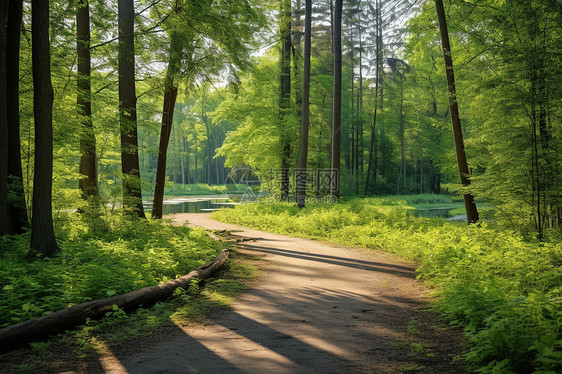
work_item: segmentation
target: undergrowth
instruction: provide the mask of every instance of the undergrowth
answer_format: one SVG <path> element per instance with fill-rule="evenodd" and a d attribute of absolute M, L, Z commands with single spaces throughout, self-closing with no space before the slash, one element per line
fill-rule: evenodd
<path fill-rule="evenodd" d="M 113 296 L 156 284 L 181 276 L 212 259 L 221 251 L 221 245 L 208 237 L 205 230 L 171 226 L 160 221 L 148 221 L 114 214 L 106 216 L 83 214 L 67 214 L 57 222 L 57 237 L 61 251 L 52 258 L 29 258 L 29 235 L 7 236 L 0 237 L 0 327 L 6 326 L 43 315 L 78 303 Z"/>
<path fill-rule="evenodd" d="M 388 251 L 419 262 L 418 274 L 442 295 L 437 306 L 453 324 L 463 326 L 472 345 L 466 357 L 477 373 L 562 373 L 562 243 L 558 241 L 542 242 L 521 235 L 517 232 L 498 228 L 489 223 L 475 225 L 447 222 L 442 219 L 417 218 L 407 212 L 406 202 L 385 198 L 351 199 L 344 203 L 330 205 L 310 204 L 302 210 L 290 204 L 248 204 L 214 212 L 213 217 L 220 220 L 275 232 L 333 241 L 338 243 Z"/>
<path fill-rule="evenodd" d="M 209 186 L 209 185 L 203 183 L 189 184 L 171 183 L 166 184 L 165 194 L 168 195 L 178 196 L 185 195 L 219 195 L 227 193 L 230 186 L 224 185 Z"/>
<path fill-rule="evenodd" d="M 99 365 L 100 357 L 112 355 L 119 359 L 133 345 L 138 348 L 154 344 L 160 339 L 167 339 L 184 325 L 203 323 L 211 313 L 229 306 L 237 293 L 246 288 L 250 282 L 254 280 L 257 273 L 256 261 L 246 256 L 242 258 L 234 248 L 228 261 L 216 276 L 205 281 L 204 285 L 193 282 L 187 290 L 177 289 L 174 293 L 174 297 L 169 303 L 158 303 L 150 308 L 141 308 L 129 315 L 116 307 L 101 320 L 89 320 L 83 325 L 45 341 L 32 342 L 29 347 L 25 347 L 0 357 L 0 367 L 3 373 L 78 372 L 96 372 L 104 370 Z"/>

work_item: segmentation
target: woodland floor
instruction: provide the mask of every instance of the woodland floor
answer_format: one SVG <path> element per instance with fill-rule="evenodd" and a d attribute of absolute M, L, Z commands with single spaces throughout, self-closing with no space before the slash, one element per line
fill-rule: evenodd
<path fill-rule="evenodd" d="M 250 289 L 240 294 L 229 309 L 215 312 L 202 323 L 185 326 L 172 325 L 163 327 L 161 332 L 147 339 L 139 339 L 101 358 L 95 368 L 89 365 L 83 372 L 127 373 L 412 373 L 463 373 L 463 365 L 454 358 L 462 353 L 464 341 L 461 331 L 449 329 L 430 308 L 431 291 L 415 278 L 414 266 L 384 252 L 337 246 L 332 244 L 259 231 L 211 220 L 208 214 L 177 214 L 169 216 L 177 223 L 187 222 L 212 230 L 227 230 L 241 239 L 240 252 L 244 255 L 260 258 L 260 276 Z M 82 372 L 75 371 L 55 371 L 70 373 Z"/>

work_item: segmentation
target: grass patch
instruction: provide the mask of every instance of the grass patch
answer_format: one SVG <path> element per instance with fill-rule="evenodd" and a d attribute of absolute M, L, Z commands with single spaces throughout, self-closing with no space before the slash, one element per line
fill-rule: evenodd
<path fill-rule="evenodd" d="M 326 240 L 345 245 L 354 245 L 393 252 L 419 263 L 418 274 L 441 294 L 438 308 L 454 324 L 464 327 L 472 346 L 466 357 L 478 372 L 526 373 L 531 372 L 562 372 L 562 269 L 562 243 L 558 241 L 541 242 L 487 222 L 478 225 L 448 222 L 442 219 L 416 218 L 407 212 L 406 203 L 393 197 L 356 199 L 333 205 L 310 204 L 302 210 L 291 204 L 250 204 L 212 213 L 219 220 L 274 232 Z"/>
<path fill-rule="evenodd" d="M 119 356 L 128 352 L 131 348 L 138 349 L 168 338 L 179 330 L 179 326 L 202 323 L 214 312 L 228 308 L 237 294 L 253 282 L 257 274 L 257 259 L 241 255 L 232 247 L 232 252 L 229 260 L 214 277 L 209 279 L 203 284 L 194 283 L 186 290 L 180 289 L 176 290 L 174 299 L 167 303 L 159 303 L 149 308 L 142 308 L 133 313 L 127 314 L 117 308 L 99 320 L 89 320 L 82 326 L 44 341 L 34 342 L 22 348 L 0 357 L 0 365 L 3 373 L 32 373 L 73 371 L 78 372 L 100 371 L 99 364 L 100 357 L 110 354 Z M 185 234 L 185 228 L 170 228 Z M 164 228 L 168 226 L 159 224 Z M 212 241 L 217 246 L 222 246 Z"/>
<path fill-rule="evenodd" d="M 95 218 L 74 214 L 68 216 L 56 226 L 61 251 L 52 258 L 28 259 L 29 235 L 0 238 L 0 287 L 2 294 L 0 301 L 0 328 L 33 318 L 73 305 L 92 300 L 104 298 L 164 282 L 185 274 L 212 259 L 221 251 L 221 245 L 210 238 L 204 230 L 172 226 L 159 221 L 149 221 L 117 216 Z"/>
<path fill-rule="evenodd" d="M 204 183 L 188 184 L 171 183 L 166 185 L 165 194 L 172 196 L 197 195 L 219 195 L 226 194 L 229 190 L 228 185 L 214 185 L 210 186 Z"/>

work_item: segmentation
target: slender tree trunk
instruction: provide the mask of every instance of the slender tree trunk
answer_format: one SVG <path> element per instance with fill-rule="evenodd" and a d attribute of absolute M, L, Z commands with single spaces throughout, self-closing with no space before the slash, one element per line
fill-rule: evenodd
<path fill-rule="evenodd" d="M 119 84 L 121 151 L 121 157 L 123 180 L 123 205 L 125 209 L 130 209 L 140 217 L 145 218 L 142 202 L 141 181 L 140 176 L 138 148 L 135 77 L 134 27 L 134 0 L 118 0 L 119 51 Z"/>
<path fill-rule="evenodd" d="M 11 226 L 14 233 L 23 233 L 25 228 L 29 226 L 23 182 L 23 177 L 21 159 L 20 125 L 19 108 L 19 62 L 23 0 L 10 0 L 8 12 L 6 54 L 6 73 L 7 71 L 6 83 L 8 134 L 7 139 L 8 162 L 7 166 L 8 178 L 8 186 L 9 196 L 8 200 L 9 208 L 9 214 L 11 221 Z"/>
<path fill-rule="evenodd" d="M 376 174 L 376 164 L 373 165 L 376 140 L 376 128 L 377 108 L 377 104 L 375 101 L 375 107 L 373 113 L 373 119 L 371 127 L 371 134 L 369 152 L 368 165 L 366 177 L 365 182 L 365 187 L 364 192 L 366 196 L 369 192 L 370 174 L 372 169 L 375 176 Z"/>
<path fill-rule="evenodd" d="M 167 85 L 165 90 L 164 97 L 162 121 L 159 149 L 157 169 L 153 202 L 152 218 L 157 219 L 162 218 L 163 200 L 165 186 L 167 153 L 173 121 L 173 116 L 174 108 L 177 96 L 177 87 L 173 86 L 173 81 L 170 81 L 170 85 Z"/>
<path fill-rule="evenodd" d="M 348 47 L 350 55 L 351 85 L 351 119 L 350 124 L 351 132 L 350 130 L 351 141 L 348 136 L 348 130 L 344 130 L 344 148 L 345 155 L 344 157 L 346 169 L 350 171 L 353 176 L 355 169 L 355 161 L 356 157 L 355 152 L 355 143 L 356 125 L 355 110 L 354 79 L 354 59 L 353 28 L 351 22 L 347 22 L 347 26 L 350 30 L 350 38 Z M 344 129 L 348 127 L 344 125 Z"/>
<path fill-rule="evenodd" d="M 178 35 L 172 31 L 170 38 L 170 47 L 168 68 L 166 74 L 164 98 L 159 148 L 157 169 L 153 202 L 152 218 L 157 219 L 162 218 L 163 200 L 166 178 L 166 168 L 168 147 L 172 128 L 174 111 L 177 95 L 177 88 L 174 84 L 174 78 L 177 72 L 181 60 L 180 55 L 180 41 Z M 182 168 L 182 176 L 183 174 L 183 166 Z"/>
<path fill-rule="evenodd" d="M 380 129 L 379 133 L 381 154 L 380 175 L 384 178 L 388 175 L 389 156 L 386 132 L 386 126 L 384 120 L 384 71 L 383 67 L 384 63 L 384 47 L 383 32 L 382 9 L 382 1 L 377 0 L 376 10 L 377 26 L 377 52 L 379 75 L 378 73 L 379 85 L 379 95 L 380 99 L 379 103 L 380 110 L 380 114 L 377 120 Z M 377 154 L 375 151 L 375 159 Z"/>
<path fill-rule="evenodd" d="M 355 153 L 356 158 L 355 163 L 355 192 L 357 196 L 359 193 L 359 182 L 360 176 L 359 174 L 360 170 L 363 171 L 362 158 L 362 149 L 360 145 L 360 136 L 362 139 L 362 121 L 360 117 L 361 113 L 362 95 L 362 55 L 361 48 L 362 50 L 361 33 L 361 25 L 359 19 L 358 24 L 359 48 L 358 62 L 359 72 L 359 79 L 357 93 L 356 118 L 356 139 L 355 144 L 356 148 Z"/>
<path fill-rule="evenodd" d="M 342 0 L 336 0 L 334 10 L 333 39 L 333 58 L 334 72 L 333 95 L 332 120 L 332 129 L 331 176 L 331 183 L 330 190 L 332 198 L 336 200 L 340 198 L 340 151 L 341 129 L 341 100 L 342 78 L 342 60 L 341 37 L 342 13 Z"/>
<path fill-rule="evenodd" d="M 96 141 L 92 122 L 91 99 L 91 69 L 90 46 L 90 29 L 89 0 L 80 0 L 77 5 L 76 23 L 77 41 L 77 56 L 78 60 L 77 67 L 77 101 L 80 123 L 80 170 L 81 178 L 79 182 L 79 186 L 82 192 L 82 197 L 85 198 L 98 195 L 97 169 L 96 160 Z"/>
<path fill-rule="evenodd" d="M 8 138 L 9 134 L 8 129 L 7 106 L 7 88 L 5 83 L 7 75 L 6 62 L 6 24 L 7 2 L 2 0 L 0 3 L 0 236 L 12 233 L 11 222 L 9 215 L 8 198 Z"/>
<path fill-rule="evenodd" d="M 301 134 L 298 167 L 296 193 L 296 198 L 299 208 L 303 208 L 305 205 L 306 192 L 307 168 L 308 137 L 309 129 L 309 117 L 310 75 L 311 41 L 312 0 L 305 0 L 305 24 L 304 59 L 303 73 L 302 94 L 302 111 Z"/>
<path fill-rule="evenodd" d="M 420 158 L 420 194 L 423 194 L 423 158 Z"/>
<path fill-rule="evenodd" d="M 32 0 L 32 62 L 34 93 L 35 155 L 33 189 L 31 237 L 31 249 L 46 256 L 52 256 L 58 249 L 54 233 L 52 215 L 52 182 L 53 160 L 53 136 L 52 117 L 53 91 L 51 83 L 49 28 L 49 2 L 42 0 Z"/>
<path fill-rule="evenodd" d="M 290 152 L 289 131 L 285 120 L 289 113 L 291 88 L 291 69 L 290 65 L 291 53 L 291 0 L 282 0 L 281 3 L 280 15 L 281 19 L 280 25 L 280 29 L 282 44 L 281 48 L 280 85 L 280 96 L 281 128 L 282 149 L 281 172 L 281 200 L 284 201 L 288 199 L 290 186 L 289 174 L 290 162 Z"/>
<path fill-rule="evenodd" d="M 378 15 L 381 8 L 378 0 L 375 3 L 377 35 L 375 39 L 375 105 L 373 113 L 373 118 L 371 128 L 371 134 L 369 152 L 368 167 L 365 182 L 365 195 L 369 194 L 370 173 L 373 172 L 374 188 L 376 189 L 377 159 L 377 143 L 376 130 L 379 99 L 379 84 L 381 80 L 381 52 L 381 41 L 379 38 L 379 20 Z"/>
<path fill-rule="evenodd" d="M 302 97 L 303 93 L 297 82 L 301 81 L 301 78 L 299 76 L 300 70 L 299 72 L 298 56 L 302 54 L 302 50 L 301 46 L 302 34 L 298 31 L 293 34 L 292 49 L 293 72 L 294 86 L 294 96 L 296 108 L 296 113 L 298 118 L 301 118 L 302 114 Z M 300 27 L 302 20 L 301 15 L 302 9 L 302 5 L 300 0 L 296 0 L 294 11 L 293 23 L 292 27 Z"/>
<path fill-rule="evenodd" d="M 536 92 L 535 79 L 535 72 L 533 68 L 531 68 L 531 112 L 532 132 L 531 136 L 532 144 L 532 169 L 533 193 L 536 193 L 536 200 L 532 196 L 532 203 L 536 203 L 535 210 L 536 208 L 536 217 L 535 222 L 538 232 L 538 238 L 543 239 L 543 221 L 544 219 L 541 204 L 541 193 L 543 189 L 543 184 L 540 171 L 539 162 L 539 153 L 538 146 L 539 140 L 537 134 Z"/>
<path fill-rule="evenodd" d="M 207 185 L 211 185 L 211 148 L 210 129 L 208 121 L 209 121 L 204 112 L 203 113 L 203 121 L 205 125 L 207 138 L 206 147 L 207 158 L 206 175 L 206 179 Z"/>
<path fill-rule="evenodd" d="M 440 31 L 447 82 L 450 112 L 454 138 L 457 161 L 461 183 L 464 188 L 470 184 L 469 173 L 466 156 L 464 149 L 464 145 L 456 93 L 454 73 L 445 14 L 442 0 L 435 0 L 436 8 Z M 478 221 L 478 212 L 472 195 L 467 193 L 463 195 L 467 216 L 468 223 L 474 223 Z"/>
<path fill-rule="evenodd" d="M 363 82 L 362 59 L 362 48 L 363 50 L 361 23 L 359 23 L 359 76 L 358 99 L 357 115 L 358 121 L 358 141 L 357 139 L 358 147 L 357 153 L 358 155 L 358 162 L 361 175 L 361 179 L 363 177 L 364 169 L 364 136 L 363 121 L 361 117 L 362 108 L 363 100 Z M 357 180 L 357 191 L 358 187 L 359 180 Z"/>
<path fill-rule="evenodd" d="M 195 132 L 194 139 L 194 182 L 192 183 L 198 183 L 198 155 L 197 136 Z"/>
<path fill-rule="evenodd" d="M 186 153 L 186 178 L 184 183 L 186 184 L 190 184 L 191 183 L 191 179 L 190 160 L 190 147 L 189 142 L 187 137 L 184 137 L 184 149 Z"/>
<path fill-rule="evenodd" d="M 401 174 L 399 175 L 398 182 L 398 194 L 400 194 L 400 180 L 403 175 L 403 179 L 402 183 L 403 187 L 402 189 L 402 193 L 406 194 L 406 173 L 405 150 L 405 141 L 404 134 L 405 130 L 403 104 L 404 99 L 403 92 L 403 79 L 401 76 L 400 81 L 400 94 L 399 117 L 399 127 L 400 143 L 401 165 L 400 170 Z"/>

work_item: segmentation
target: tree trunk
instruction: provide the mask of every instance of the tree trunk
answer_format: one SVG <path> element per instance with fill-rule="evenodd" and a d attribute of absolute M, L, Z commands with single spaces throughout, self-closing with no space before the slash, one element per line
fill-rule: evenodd
<path fill-rule="evenodd" d="M 80 122 L 80 171 L 81 177 L 79 183 L 83 198 L 98 195 L 97 167 L 96 162 L 96 141 L 92 122 L 91 99 L 91 69 L 90 46 L 90 29 L 89 0 L 80 0 L 77 5 L 76 23 L 77 37 L 77 56 L 78 60 L 77 67 L 77 100 Z"/>
<path fill-rule="evenodd" d="M 5 83 L 7 75 L 6 62 L 6 20 L 7 2 L 3 0 L 0 4 L 0 95 L 0 235 L 6 235 L 12 233 L 11 222 L 9 215 L 8 198 L 8 138 L 9 134 L 8 129 L 7 106 L 7 88 Z"/>
<path fill-rule="evenodd" d="M 355 153 L 356 160 L 355 161 L 355 194 L 358 195 L 359 193 L 359 180 L 360 178 L 359 171 L 363 172 L 362 157 L 362 149 L 360 145 L 360 135 L 362 139 L 362 121 L 360 117 L 361 113 L 362 105 L 362 55 L 361 48 L 362 50 L 361 31 L 361 23 L 359 19 L 358 25 L 359 47 L 358 63 L 359 71 L 359 79 L 357 93 L 356 118 L 356 137 L 355 144 L 356 148 Z"/>
<path fill-rule="evenodd" d="M 198 155 L 197 136 L 195 132 L 194 139 L 194 172 L 193 183 L 197 184 L 198 182 Z"/>
<path fill-rule="evenodd" d="M 170 81 L 170 85 L 167 85 L 165 89 L 161 130 L 159 148 L 157 170 L 153 203 L 152 218 L 157 219 L 162 218 L 163 200 L 166 177 L 166 171 L 167 151 L 170 138 L 173 121 L 173 115 L 177 94 L 177 87 L 173 86 L 173 81 Z"/>
<path fill-rule="evenodd" d="M 11 227 L 14 233 L 23 233 L 25 228 L 29 226 L 25 195 L 23 183 L 23 177 L 21 159 L 20 123 L 19 110 L 19 62 L 23 0 L 10 0 L 8 12 L 6 52 L 6 69 L 7 73 L 6 82 L 8 134 L 8 161 L 7 170 L 8 174 L 9 208 L 9 214 L 11 221 Z"/>
<path fill-rule="evenodd" d="M 399 125 L 400 147 L 401 161 L 400 174 L 398 180 L 398 184 L 397 188 L 398 190 L 398 194 L 400 194 L 400 180 L 403 175 L 403 179 L 402 183 L 403 185 L 402 193 L 405 194 L 406 192 L 406 173 L 405 150 L 405 139 L 404 135 L 405 130 L 403 104 L 404 100 L 403 89 L 403 82 L 404 78 L 400 76 L 400 93 L 399 116 Z"/>
<path fill-rule="evenodd" d="M 201 105 L 202 113 L 202 117 L 206 130 L 206 139 L 207 137 L 206 146 L 206 157 L 207 155 L 206 172 L 205 177 L 207 185 L 211 186 L 211 141 L 210 137 L 211 137 L 210 131 L 209 120 L 206 115 L 204 107 L 203 100 Z"/>
<path fill-rule="evenodd" d="M 466 156 L 464 149 L 464 145 L 462 131 L 456 94 L 455 81 L 447 26 L 443 4 L 442 0 L 435 0 L 436 8 L 440 31 L 443 53 L 448 91 L 450 114 L 452 124 L 457 161 L 461 184 L 464 188 L 470 184 L 469 173 Z M 468 224 L 477 222 L 479 218 L 477 209 L 472 194 L 465 193 L 463 196 L 467 215 Z"/>
<path fill-rule="evenodd" d="M 293 79 L 295 83 L 294 88 L 294 96 L 296 108 L 296 113 L 298 118 L 302 118 L 302 97 L 303 93 L 301 87 L 298 86 L 297 82 L 301 81 L 299 75 L 298 56 L 302 54 L 302 50 L 301 45 L 302 34 L 298 31 L 293 33 L 292 50 L 293 72 Z M 300 0 L 296 0 L 294 11 L 293 23 L 292 27 L 296 27 L 298 28 L 301 24 L 301 19 L 302 5 Z"/>
<path fill-rule="evenodd" d="M 343 146 L 345 155 L 344 156 L 344 163 L 347 170 L 353 175 L 355 170 L 355 138 L 356 128 L 354 87 L 354 59 L 353 28 L 348 18 L 347 26 L 350 30 L 350 38 L 348 47 L 350 55 L 351 87 L 351 111 L 350 132 L 351 138 L 349 140 L 347 127 L 344 122 L 344 135 L 343 140 L 344 144 Z"/>
<path fill-rule="evenodd" d="M 173 291 L 180 287 L 187 289 L 193 280 L 204 280 L 208 278 L 214 273 L 227 261 L 230 250 L 224 249 L 215 260 L 202 266 L 183 276 L 157 285 L 136 290 L 125 294 L 75 305 L 44 316 L 0 329 L 0 349 L 4 351 L 9 350 L 15 345 L 40 338 L 75 326 L 83 323 L 88 319 L 92 319 L 104 317 L 106 313 L 111 312 L 115 305 L 127 312 L 133 311 L 141 306 L 148 306 L 160 301 L 164 301 L 173 297 Z"/>
<path fill-rule="evenodd" d="M 363 121 L 361 117 L 363 101 L 363 74 L 362 67 L 363 55 L 362 51 L 363 47 L 362 38 L 362 25 L 360 21 L 359 26 L 359 77 L 358 98 L 357 117 L 359 122 L 358 125 L 358 141 L 357 139 L 358 149 L 357 153 L 358 155 L 358 159 L 359 169 L 361 177 L 363 177 L 364 169 L 364 134 Z M 357 184 L 357 193 L 359 188 Z"/>
<path fill-rule="evenodd" d="M 287 125 L 285 119 L 289 115 L 291 87 L 291 69 L 290 65 L 291 53 L 291 21 L 292 17 L 291 8 L 291 0 L 282 0 L 280 11 L 280 35 L 282 42 L 281 50 L 280 83 L 280 101 L 279 106 L 280 110 L 281 124 L 282 155 L 281 166 L 281 200 L 284 201 L 288 199 L 290 186 L 289 174 L 290 162 L 290 152 L 289 131 L 286 127 Z"/>
<path fill-rule="evenodd" d="M 330 192 L 333 199 L 336 200 L 340 198 L 340 152 L 341 130 L 341 106 L 342 72 L 341 26 L 342 24 L 342 0 L 336 0 L 334 10 L 333 39 L 333 61 L 334 71 L 333 94 L 332 121 L 332 132 L 331 136 L 332 140 L 331 165 L 331 181 Z"/>
<path fill-rule="evenodd" d="M 310 73 L 311 43 L 311 38 L 312 0 L 305 0 L 305 30 L 304 53 L 303 75 L 302 94 L 302 105 L 301 134 L 297 176 L 296 185 L 296 198 L 299 208 L 305 207 L 306 191 L 307 169 L 308 136 L 309 130 L 309 119 Z"/>
<path fill-rule="evenodd" d="M 123 207 L 132 211 L 140 217 L 145 218 L 142 202 L 141 182 L 140 175 L 138 149 L 137 123 L 135 77 L 134 27 L 134 0 L 118 0 L 119 51 L 119 85 L 121 149 L 121 159 L 123 179 Z"/>
<path fill-rule="evenodd" d="M 181 51 L 180 41 L 178 35 L 172 31 L 170 38 L 170 47 L 168 68 L 166 76 L 161 130 L 160 137 L 157 170 L 155 182 L 155 188 L 153 201 L 152 218 L 157 219 L 162 218 L 163 200 L 166 178 L 166 171 L 167 153 L 173 122 L 173 117 L 177 94 L 177 88 L 174 84 L 174 78 L 178 70 L 181 59 L 180 55 Z M 180 151 L 180 158 L 182 156 Z"/>
<path fill-rule="evenodd" d="M 31 242 L 30 246 L 32 250 L 45 256 L 52 256 L 58 249 L 53 229 L 52 212 L 52 182 L 53 160 L 53 137 L 52 116 L 53 92 L 51 80 L 49 31 L 49 2 L 42 0 L 32 0 L 32 58 L 34 110 L 35 142 L 35 155 L 33 189 L 31 237 Z"/>
<path fill-rule="evenodd" d="M 377 159 L 377 143 L 376 130 L 379 99 L 379 83 L 381 79 L 380 75 L 382 71 L 381 65 L 381 42 L 379 38 L 379 21 L 378 16 L 380 9 L 379 1 L 377 0 L 375 4 L 377 31 L 377 35 L 375 39 L 375 105 L 373 113 L 373 119 L 371 127 L 371 134 L 369 152 L 368 167 L 365 182 L 365 195 L 369 194 L 370 173 L 373 172 L 374 188 L 376 189 Z"/>
<path fill-rule="evenodd" d="M 183 137 L 184 141 L 184 150 L 186 153 L 185 158 L 186 156 L 186 177 L 184 183 L 186 184 L 190 184 L 191 182 L 190 162 L 190 149 L 187 137 Z"/>

